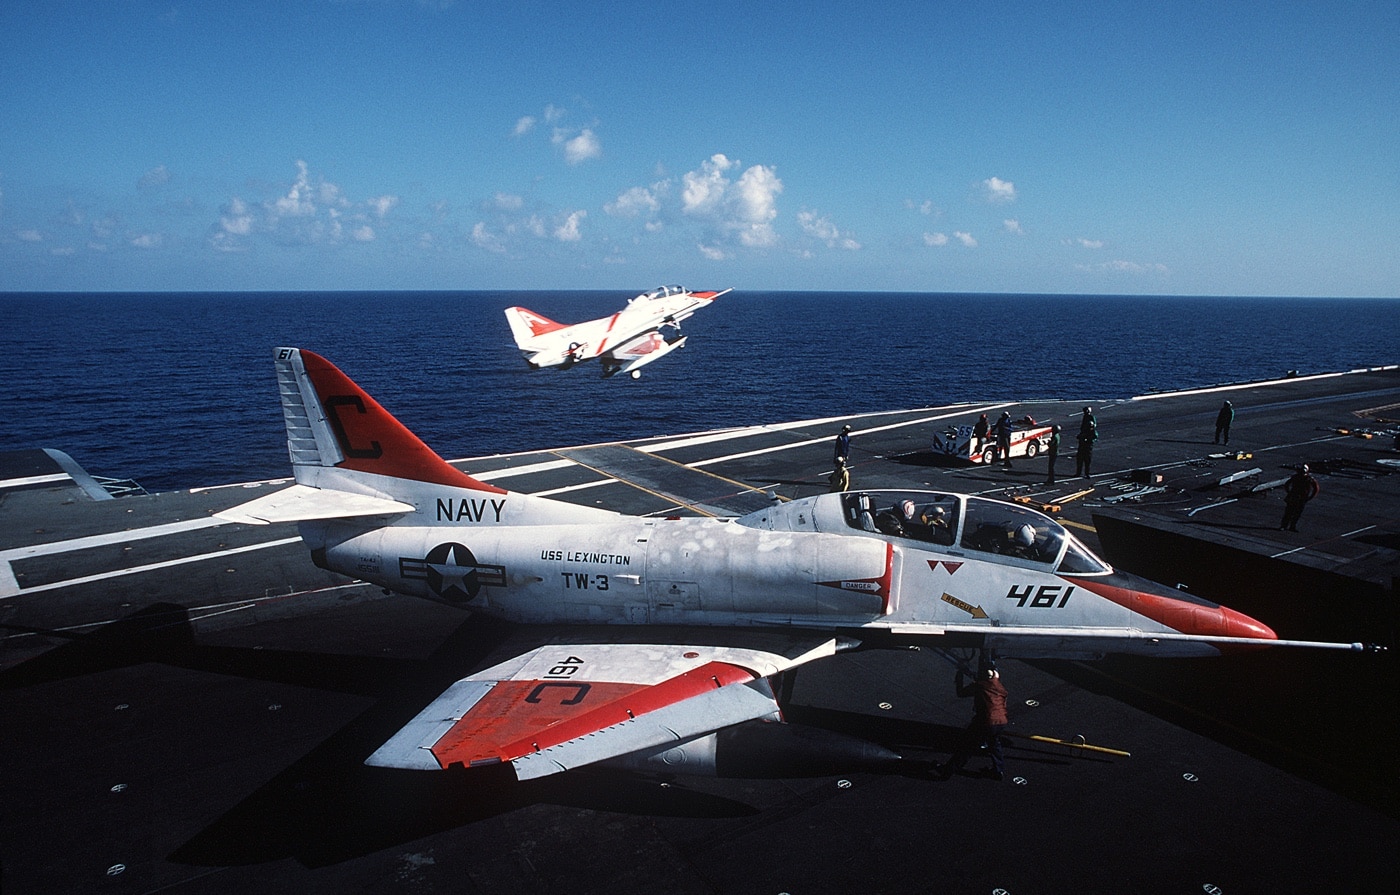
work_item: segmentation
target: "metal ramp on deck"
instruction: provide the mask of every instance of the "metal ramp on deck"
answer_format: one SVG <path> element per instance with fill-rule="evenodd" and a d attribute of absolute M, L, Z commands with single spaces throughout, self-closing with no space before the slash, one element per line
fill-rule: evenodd
<path fill-rule="evenodd" d="M 768 495 L 740 482 L 697 469 L 621 444 L 615 444 L 555 450 L 555 454 L 622 483 L 651 493 L 703 514 L 718 516 L 732 516 L 743 515 L 770 505 L 772 500 Z"/>

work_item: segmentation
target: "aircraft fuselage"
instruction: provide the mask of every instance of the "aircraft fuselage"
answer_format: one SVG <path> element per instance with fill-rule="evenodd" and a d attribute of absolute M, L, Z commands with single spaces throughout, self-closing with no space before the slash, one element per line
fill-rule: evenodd
<path fill-rule="evenodd" d="M 856 529 L 844 523 L 863 496 L 831 495 L 794 501 L 736 519 L 603 516 L 556 524 L 508 525 L 513 504 L 529 497 L 488 495 L 466 503 L 439 501 L 425 508 L 435 524 L 399 524 L 369 529 L 351 522 L 301 524 L 318 564 L 400 593 L 442 601 L 506 620 L 538 624 L 655 624 L 701 626 L 777 626 L 881 632 L 911 637 L 954 634 L 1019 655 L 1102 652 L 1105 628 L 1124 631 L 1114 650 L 1159 655 L 1215 655 L 1216 647 L 1196 640 L 1172 641 L 1171 635 L 1185 633 L 1258 637 L 1235 613 L 1110 570 L 1073 542 L 1053 520 L 1020 507 L 954 495 L 906 493 L 898 495 L 949 505 L 960 524 L 943 543 Z M 1052 552 L 1017 556 L 996 554 L 969 529 L 996 514 L 999 526 L 1035 524 Z M 1018 636 L 1030 628 L 1038 629 L 1034 641 Z M 1079 646 L 1076 635 L 1095 635 Z"/>

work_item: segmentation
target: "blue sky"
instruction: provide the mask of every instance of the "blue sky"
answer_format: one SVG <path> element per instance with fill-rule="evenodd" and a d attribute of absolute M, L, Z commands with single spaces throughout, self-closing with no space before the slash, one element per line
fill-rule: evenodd
<path fill-rule="evenodd" d="M 807 2 L 575 3 L 480 0 L 280 0 L 273 2 L 3 0 L 0 4 L 0 290 L 642 289 L 667 281 L 703 288 L 1400 297 L 1400 2 L 1372 2 Z"/>

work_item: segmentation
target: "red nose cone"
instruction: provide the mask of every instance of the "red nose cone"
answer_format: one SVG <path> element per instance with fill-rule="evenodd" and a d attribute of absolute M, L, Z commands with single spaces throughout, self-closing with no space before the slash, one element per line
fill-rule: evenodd
<path fill-rule="evenodd" d="M 1138 614 L 1154 620 L 1180 633 L 1205 638 L 1221 637 L 1257 640 L 1278 640 L 1276 633 L 1266 625 L 1240 612 L 1207 602 L 1184 599 L 1178 594 L 1153 583 L 1123 575 L 1118 579 L 1133 586 L 1125 587 L 1106 581 L 1079 580 L 1083 587 Z"/>
<path fill-rule="evenodd" d="M 1277 635 L 1270 627 L 1240 612 L 1223 606 L 1219 608 L 1222 631 L 1226 636 L 1264 640 L 1278 640 Z"/>

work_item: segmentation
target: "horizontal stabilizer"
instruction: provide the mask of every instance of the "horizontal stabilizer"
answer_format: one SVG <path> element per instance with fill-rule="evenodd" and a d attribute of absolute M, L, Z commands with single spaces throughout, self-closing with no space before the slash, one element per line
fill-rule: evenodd
<path fill-rule="evenodd" d="M 398 514 L 415 511 L 413 505 L 389 499 L 348 492 L 322 489 L 300 484 L 295 484 L 280 491 L 228 509 L 215 514 L 217 518 L 230 522 L 261 525 L 327 519 Z"/>

